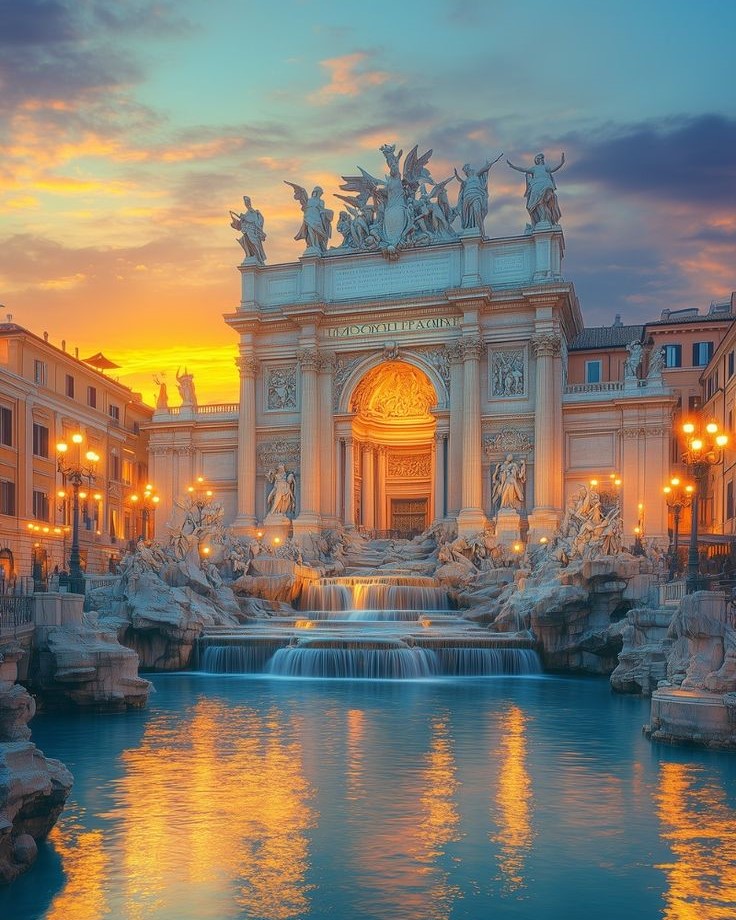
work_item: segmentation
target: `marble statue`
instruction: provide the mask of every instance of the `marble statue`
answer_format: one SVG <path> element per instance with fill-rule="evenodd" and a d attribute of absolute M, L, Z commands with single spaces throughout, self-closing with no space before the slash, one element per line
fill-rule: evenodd
<path fill-rule="evenodd" d="M 633 341 L 626 346 L 629 356 L 626 360 L 624 367 L 624 373 L 625 377 L 637 377 L 639 368 L 641 364 L 643 355 L 643 347 L 640 341 Z"/>
<path fill-rule="evenodd" d="M 164 411 L 168 410 L 168 398 L 167 387 L 163 373 L 161 376 L 157 375 L 153 377 L 154 381 L 159 388 L 159 391 L 156 400 L 156 409 L 159 410 Z"/>
<path fill-rule="evenodd" d="M 299 201 L 303 212 L 303 220 L 300 228 L 294 239 L 306 241 L 307 250 L 317 251 L 322 256 L 326 251 L 328 242 L 331 236 L 331 222 L 335 213 L 326 208 L 322 199 L 323 189 L 317 185 L 313 190 L 310 197 L 304 188 L 285 179 L 285 183 L 293 188 L 295 200 Z"/>
<path fill-rule="evenodd" d="M 177 385 L 182 402 L 181 405 L 185 408 L 196 408 L 197 402 L 194 385 L 194 379 L 193 374 L 187 372 L 186 367 L 183 374 L 180 374 L 178 369 L 176 375 Z"/>
<path fill-rule="evenodd" d="M 665 352 L 663 346 L 652 348 L 649 354 L 649 361 L 647 379 L 661 378 L 662 373 L 665 363 Z"/>
<path fill-rule="evenodd" d="M 380 250 L 390 259 L 396 258 L 400 249 L 431 242 L 433 238 L 426 225 L 422 227 L 417 225 L 427 211 L 415 197 L 422 183 L 434 183 L 427 168 L 432 149 L 419 156 L 417 145 L 410 150 L 401 166 L 402 150 L 396 151 L 396 145 L 385 144 L 380 148 L 389 170 L 385 179 L 377 179 L 359 166 L 360 176 L 343 176 L 344 184 L 340 186 L 342 191 L 356 193 L 349 197 L 342 195 L 337 196 L 350 207 L 356 232 L 352 239 L 352 246 L 362 250 Z"/>
<path fill-rule="evenodd" d="M 545 165 L 544 153 L 539 153 L 535 156 L 533 165 L 526 167 L 516 166 L 507 159 L 507 163 L 512 169 L 524 173 L 526 178 L 526 188 L 525 193 L 526 205 L 531 221 L 532 228 L 539 227 L 556 226 L 559 222 L 561 215 L 557 198 L 555 181 L 552 174 L 561 168 L 565 161 L 565 156 L 563 151 L 559 164 L 552 166 Z"/>
<path fill-rule="evenodd" d="M 488 174 L 493 165 L 504 155 L 500 154 L 495 160 L 486 162 L 484 166 L 477 170 L 467 163 L 463 166 L 464 180 L 455 169 L 454 175 L 461 187 L 457 208 L 463 230 L 478 229 L 485 239 L 484 224 L 488 209 Z"/>
<path fill-rule="evenodd" d="M 265 263 L 266 258 L 263 243 L 266 239 L 266 235 L 263 229 L 264 225 L 264 220 L 261 212 L 252 207 L 251 200 L 248 196 L 243 196 L 245 211 L 239 214 L 230 210 L 231 226 L 235 229 L 241 231 L 241 236 L 238 241 L 245 253 L 246 258 L 252 258 L 261 264 Z"/>
<path fill-rule="evenodd" d="M 504 460 L 496 464 L 492 478 L 492 488 L 494 504 L 501 510 L 506 509 L 511 509 L 518 512 L 524 506 L 524 488 L 526 481 L 526 464 L 524 460 L 517 461 L 510 452 Z"/>
<path fill-rule="evenodd" d="M 273 485 L 267 497 L 268 514 L 286 514 L 295 511 L 295 477 L 294 473 L 285 469 L 284 465 L 280 464 L 275 470 L 270 470 L 267 474 L 268 481 Z"/>

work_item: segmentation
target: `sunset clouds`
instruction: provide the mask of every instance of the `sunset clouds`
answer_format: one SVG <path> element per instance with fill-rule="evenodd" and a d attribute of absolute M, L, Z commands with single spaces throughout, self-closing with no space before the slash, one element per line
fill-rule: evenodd
<path fill-rule="evenodd" d="M 203 400 L 236 399 L 235 338 L 221 318 L 239 303 L 238 246 L 227 213 L 248 193 L 265 216 L 269 262 L 296 259 L 302 248 L 293 239 L 302 215 L 282 179 L 324 186 L 329 207 L 343 176 L 359 165 L 380 176 L 386 167 L 377 148 L 385 141 L 434 149 L 432 173 L 442 179 L 465 161 L 478 162 L 502 152 L 516 163 L 542 150 L 555 160 L 564 149 L 568 163 L 557 175 L 566 241 L 565 276 L 575 282 L 588 322 L 641 321 L 668 307 L 705 305 L 736 288 L 736 112 L 730 72 L 736 7 L 707 0 L 698 5 L 622 2 L 611 8 L 575 0 L 556 5 L 529 0 L 522 5 L 448 0 L 396 3 L 380 0 L 368 7 L 325 0 L 279 0 L 267 5 L 245 0 L 83 0 L 0 0 L 0 300 L 18 323 L 89 352 L 102 349 L 121 364 L 121 380 L 151 396 L 151 375 L 187 363 Z M 523 179 L 500 161 L 491 174 L 491 203 L 487 227 L 491 235 L 518 233 L 524 229 Z"/>

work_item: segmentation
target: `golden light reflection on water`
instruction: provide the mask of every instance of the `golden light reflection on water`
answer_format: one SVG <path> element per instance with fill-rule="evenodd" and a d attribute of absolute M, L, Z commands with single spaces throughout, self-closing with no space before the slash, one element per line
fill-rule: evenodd
<path fill-rule="evenodd" d="M 67 884 L 52 906 L 52 920 L 97 920 L 109 913 L 123 920 L 151 920 L 161 912 L 167 916 L 190 915 L 195 905 L 198 918 L 220 918 L 231 914 L 234 901 L 245 914 L 275 920 L 291 920 L 308 912 L 310 887 L 305 881 L 309 865 L 309 830 L 316 822 L 316 814 L 310 803 L 315 793 L 305 779 L 300 718 L 273 711 L 264 716 L 247 709 L 234 709 L 210 700 L 200 700 L 182 720 L 162 716 L 149 722 L 140 746 L 121 755 L 125 770 L 115 789 L 116 806 L 101 818 L 108 819 L 115 832 L 104 839 L 100 831 L 85 832 L 77 828 L 55 832 L 54 842 L 63 858 Z M 115 874 L 120 888 L 119 903 L 111 903 L 104 893 L 112 889 Z"/>
<path fill-rule="evenodd" d="M 351 709 L 347 711 L 346 739 L 347 757 L 346 774 L 347 794 L 348 801 L 357 801 L 365 796 L 364 781 L 365 759 L 364 741 L 365 729 L 365 713 L 358 709 Z"/>
<path fill-rule="evenodd" d="M 76 821 L 70 822 L 68 818 L 54 827 L 49 837 L 63 861 L 63 866 L 67 879 L 66 885 L 54 899 L 46 916 L 47 920 L 97 920 L 107 914 L 107 900 L 105 892 L 109 858 L 103 847 L 103 836 L 100 830 L 89 831 Z"/>
<path fill-rule="evenodd" d="M 424 767 L 421 773 L 419 789 L 420 819 L 408 838 L 407 852 L 420 865 L 419 874 L 427 876 L 426 899 L 420 909 L 425 912 L 415 914 L 419 918 L 424 916 L 433 920 L 449 917 L 454 901 L 461 896 L 460 888 L 449 881 L 449 872 L 438 863 L 446 855 L 448 844 L 461 840 L 460 817 L 455 800 L 460 784 L 457 778 L 457 770 L 447 721 L 440 717 L 432 719 L 430 748 L 426 754 Z"/>
<path fill-rule="evenodd" d="M 668 887 L 664 894 L 665 901 L 664 920 L 732 920 L 736 914 L 736 810 L 728 805 L 722 788 L 704 776 L 702 766 L 665 762 L 660 769 L 660 783 L 654 797 L 661 826 L 661 835 L 672 850 L 674 861 L 657 866 L 667 874 Z"/>
<path fill-rule="evenodd" d="M 531 777 L 526 768 L 527 748 L 527 718 L 521 709 L 512 705 L 502 717 L 499 731 L 500 743 L 499 773 L 492 815 L 499 827 L 499 832 L 490 838 L 498 847 L 497 860 L 503 877 L 505 889 L 509 892 L 517 892 L 524 887 L 524 864 L 533 844 L 534 834 L 532 823 L 533 797 Z"/>

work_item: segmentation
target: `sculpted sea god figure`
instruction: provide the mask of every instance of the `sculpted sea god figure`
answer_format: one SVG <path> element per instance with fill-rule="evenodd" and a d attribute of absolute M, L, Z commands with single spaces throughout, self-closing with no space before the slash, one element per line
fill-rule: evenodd
<path fill-rule="evenodd" d="M 300 228 L 294 239 L 299 240 L 305 240 L 308 249 L 316 250 L 321 254 L 325 254 L 331 234 L 331 222 L 335 213 L 326 208 L 322 199 L 323 189 L 317 185 L 313 190 L 310 197 L 304 188 L 291 182 L 284 180 L 286 184 L 292 187 L 294 191 L 294 199 L 300 202 L 303 213 L 303 220 Z"/>
<path fill-rule="evenodd" d="M 261 212 L 252 207 L 251 200 L 248 196 L 242 196 L 246 211 L 239 214 L 230 210 L 231 225 L 235 230 L 240 230 L 242 234 L 238 241 L 244 251 L 246 258 L 253 258 L 261 263 L 265 262 L 265 252 L 263 246 L 266 236 L 263 230 L 264 220 Z"/>
<path fill-rule="evenodd" d="M 500 154 L 495 160 L 489 161 L 481 168 L 476 170 L 469 164 L 463 165 L 464 180 L 455 169 L 454 174 L 461 187 L 457 208 L 461 221 L 462 229 L 478 229 L 485 239 L 484 222 L 488 212 L 488 175 L 491 168 L 504 154 Z"/>
<path fill-rule="evenodd" d="M 540 153 L 535 156 L 533 165 L 528 167 L 519 167 L 507 160 L 508 165 L 514 170 L 524 173 L 526 177 L 526 188 L 525 192 L 526 204 L 533 228 L 538 226 L 557 225 L 561 216 L 556 193 L 556 186 L 552 173 L 560 169 L 565 161 L 565 156 L 563 151 L 559 164 L 553 167 L 545 165 L 544 154 Z"/>

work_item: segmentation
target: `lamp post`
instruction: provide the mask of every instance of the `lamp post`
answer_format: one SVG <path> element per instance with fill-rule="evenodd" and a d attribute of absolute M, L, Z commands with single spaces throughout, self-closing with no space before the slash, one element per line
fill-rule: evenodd
<path fill-rule="evenodd" d="M 691 526 L 686 583 L 686 593 L 691 593 L 704 588 L 703 580 L 699 573 L 698 532 L 699 499 L 705 484 L 708 469 L 721 461 L 723 450 L 729 440 L 728 436 L 720 430 L 716 422 L 712 421 L 706 424 L 703 431 L 699 431 L 693 422 L 686 422 L 681 426 L 685 441 L 685 449 L 683 453 L 683 461 L 695 483 L 691 501 Z"/>
<path fill-rule="evenodd" d="M 130 496 L 130 501 L 134 507 L 140 507 L 140 513 L 141 526 L 139 538 L 147 541 L 153 535 L 149 533 L 149 522 L 152 518 L 160 499 L 151 483 L 146 485 L 141 495 L 135 493 Z"/>
<path fill-rule="evenodd" d="M 683 485 L 679 477 L 670 478 L 670 483 L 663 488 L 667 505 L 673 516 L 673 528 L 671 532 L 670 550 L 669 581 L 673 580 L 678 567 L 679 529 L 682 510 L 690 506 L 695 489 L 692 484 Z"/>
<path fill-rule="evenodd" d="M 81 567 L 81 560 L 79 544 L 79 509 L 80 487 L 86 479 L 90 486 L 94 478 L 96 463 L 100 460 L 99 455 L 90 449 L 82 456 L 82 445 L 84 438 L 81 433 L 76 433 L 70 438 L 74 447 L 73 456 L 69 456 L 69 445 L 65 442 L 60 442 L 56 445 L 57 453 L 57 469 L 72 486 L 73 499 L 72 504 L 72 542 L 69 563 L 69 589 L 71 593 L 85 594 L 84 576 Z"/>

